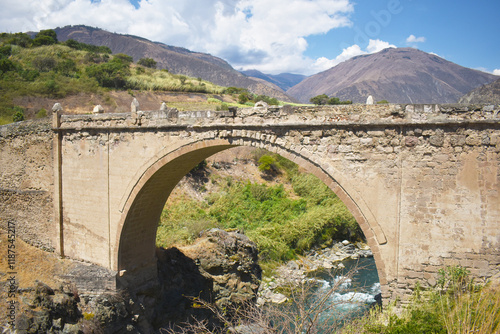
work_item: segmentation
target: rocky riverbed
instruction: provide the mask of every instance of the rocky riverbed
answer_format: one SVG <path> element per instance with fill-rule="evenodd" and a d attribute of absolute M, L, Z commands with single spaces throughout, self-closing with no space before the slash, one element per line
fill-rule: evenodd
<path fill-rule="evenodd" d="M 40 282 L 34 288 L 19 290 L 19 313 L 16 320 L 16 326 L 19 332 L 27 333 L 44 331 L 56 333 L 79 333 L 86 330 L 100 329 L 107 333 L 142 333 L 153 332 L 168 325 L 185 321 L 193 316 L 209 319 L 213 317 L 202 308 L 194 307 L 191 299 L 185 296 L 192 296 L 211 301 L 221 309 L 229 308 L 256 300 L 260 306 L 266 303 L 284 303 L 288 298 L 282 293 L 284 288 L 306 282 L 310 273 L 323 269 L 343 268 L 342 260 L 373 256 L 367 245 L 360 243 L 353 244 L 347 241 L 336 243 L 330 248 L 312 251 L 276 269 L 274 275 L 263 279 L 259 287 L 261 272 L 257 260 L 257 247 L 244 234 L 214 229 L 206 232 L 194 244 L 184 247 L 158 250 L 159 284 L 147 297 L 150 302 L 146 303 L 144 296 L 135 297 L 124 292 L 117 294 L 105 294 L 98 296 L 86 296 L 78 292 L 75 285 L 62 284 L 60 289 L 52 288 Z"/>
<path fill-rule="evenodd" d="M 279 291 L 287 290 L 291 287 L 300 285 L 305 283 L 311 273 L 325 269 L 343 269 L 345 265 L 341 262 L 348 259 L 358 260 L 359 258 L 372 257 L 373 255 L 369 247 L 363 243 L 354 243 L 344 240 L 344 241 L 336 243 L 330 248 L 318 250 L 313 250 L 295 260 L 290 261 L 276 269 L 274 274 L 270 277 L 264 277 L 259 288 L 257 302 L 258 305 L 263 305 L 267 303 L 283 303 L 288 300 L 287 296 Z"/>

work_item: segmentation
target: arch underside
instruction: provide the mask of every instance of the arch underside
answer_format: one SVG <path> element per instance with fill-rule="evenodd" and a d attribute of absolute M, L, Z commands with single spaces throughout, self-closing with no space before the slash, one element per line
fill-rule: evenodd
<path fill-rule="evenodd" d="M 137 272 L 156 264 L 155 251 L 156 233 L 161 214 L 166 201 L 177 184 L 189 171 L 199 163 L 210 156 L 231 147 L 244 146 L 261 147 L 287 158 L 318 177 L 331 189 L 338 195 L 354 216 L 361 228 L 374 255 L 381 285 L 386 284 L 384 264 L 379 251 L 379 244 L 383 243 L 375 237 L 376 229 L 380 229 L 376 222 L 370 221 L 371 216 L 370 212 L 363 211 L 337 180 L 339 175 L 331 175 L 331 168 L 324 168 L 295 152 L 279 146 L 255 140 L 236 145 L 226 140 L 220 140 L 199 141 L 169 152 L 160 152 L 152 165 L 145 166 L 145 170 L 141 172 L 126 202 L 118 228 L 117 239 L 117 249 L 113 252 L 114 269 L 118 271 Z"/>

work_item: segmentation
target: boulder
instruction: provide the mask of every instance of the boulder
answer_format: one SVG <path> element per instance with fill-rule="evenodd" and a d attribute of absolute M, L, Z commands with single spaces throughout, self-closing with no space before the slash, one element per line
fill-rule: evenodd
<path fill-rule="evenodd" d="M 214 304 L 221 310 L 230 310 L 246 304 L 255 302 L 261 278 L 261 269 L 258 263 L 258 253 L 256 245 L 243 234 L 236 232 L 229 232 L 218 229 L 213 229 L 203 233 L 192 245 L 177 248 L 161 249 L 157 251 L 159 275 L 161 287 L 161 298 L 160 307 L 157 311 L 158 317 L 157 321 L 164 323 L 177 323 L 185 321 L 194 316 L 198 319 L 210 319 L 213 314 L 200 306 L 199 299 Z"/>

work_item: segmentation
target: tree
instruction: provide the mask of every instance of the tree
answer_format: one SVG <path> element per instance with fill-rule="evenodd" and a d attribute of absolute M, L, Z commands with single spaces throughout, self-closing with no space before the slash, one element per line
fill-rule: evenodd
<path fill-rule="evenodd" d="M 30 36 L 25 33 L 16 33 L 14 34 L 10 34 L 8 35 L 10 38 L 6 40 L 5 44 L 17 45 L 26 48 L 31 46 L 33 42 L 33 41 Z"/>
<path fill-rule="evenodd" d="M 86 72 L 88 76 L 95 78 L 102 87 L 117 88 L 124 88 L 126 84 L 126 77 L 129 76 L 129 65 L 124 63 L 119 59 L 114 59 L 107 63 L 98 64 L 92 65 L 86 68 Z"/>
<path fill-rule="evenodd" d="M 329 99 L 328 95 L 324 94 L 323 94 L 316 96 L 310 99 L 310 102 L 317 105 L 325 105 L 327 104 Z"/>
<path fill-rule="evenodd" d="M 336 105 L 340 104 L 340 99 L 336 97 L 333 97 L 329 99 L 328 102 L 329 105 Z"/>
<path fill-rule="evenodd" d="M 248 94 L 242 93 L 241 93 L 238 98 L 238 102 L 241 104 L 244 104 L 249 101 L 249 99 Z"/>
<path fill-rule="evenodd" d="M 340 101 L 340 99 L 336 97 L 329 97 L 325 94 L 321 94 L 310 99 L 310 102 L 317 105 L 335 105 L 348 104 L 352 104 L 352 101 L 348 100 L 344 101 Z"/>
<path fill-rule="evenodd" d="M 138 64 L 148 68 L 151 68 L 156 69 L 157 63 L 154 59 L 150 58 L 142 58 L 136 63 Z"/>
<path fill-rule="evenodd" d="M 38 33 L 33 41 L 34 46 L 49 45 L 55 44 L 58 42 L 57 35 L 55 31 L 51 29 L 47 29 L 49 30 L 42 30 Z"/>

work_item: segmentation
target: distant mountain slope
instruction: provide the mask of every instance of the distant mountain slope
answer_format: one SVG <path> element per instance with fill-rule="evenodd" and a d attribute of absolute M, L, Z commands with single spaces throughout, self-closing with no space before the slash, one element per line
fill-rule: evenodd
<path fill-rule="evenodd" d="M 71 39 L 88 44 L 108 46 L 115 53 L 124 53 L 133 57 L 135 61 L 145 57 L 154 59 L 157 63 L 157 68 L 166 69 L 175 74 L 182 74 L 193 77 L 198 77 L 222 86 L 232 86 L 246 88 L 256 94 L 263 94 L 283 100 L 290 101 L 288 96 L 276 86 L 268 85 L 259 80 L 255 80 L 244 75 L 235 70 L 226 61 L 208 54 L 195 52 L 182 48 L 151 41 L 140 37 L 113 33 L 101 29 L 81 25 L 77 26 L 68 26 L 55 29 L 59 41 L 65 41 Z"/>
<path fill-rule="evenodd" d="M 500 78 L 492 83 L 484 85 L 473 90 L 462 97 L 459 101 L 459 103 L 485 104 L 500 104 Z"/>
<path fill-rule="evenodd" d="M 265 74 L 257 70 L 248 70 L 240 72 L 250 77 L 259 78 L 276 85 L 285 91 L 296 85 L 306 78 L 306 76 L 297 74 L 285 73 L 280 74 L 276 75 Z"/>
<path fill-rule="evenodd" d="M 328 70 L 309 77 L 287 91 L 289 95 L 303 102 L 308 102 L 310 98 L 322 94 L 338 97 L 342 100 L 364 103 L 370 94 L 377 101 L 385 99 L 392 103 L 455 103 L 463 95 L 478 86 L 492 82 L 499 77 L 490 74 L 460 66 L 435 55 L 411 48 L 389 48 L 373 54 L 358 56 L 344 62 Z"/>

